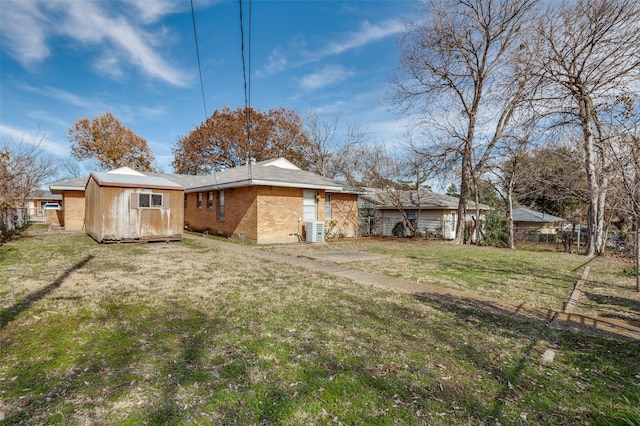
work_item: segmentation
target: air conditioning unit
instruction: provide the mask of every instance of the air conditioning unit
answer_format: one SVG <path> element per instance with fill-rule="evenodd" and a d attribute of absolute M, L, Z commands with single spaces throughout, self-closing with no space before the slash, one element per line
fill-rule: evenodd
<path fill-rule="evenodd" d="M 305 222 L 306 234 L 306 241 L 314 243 L 320 243 L 324 242 L 324 222 Z"/>

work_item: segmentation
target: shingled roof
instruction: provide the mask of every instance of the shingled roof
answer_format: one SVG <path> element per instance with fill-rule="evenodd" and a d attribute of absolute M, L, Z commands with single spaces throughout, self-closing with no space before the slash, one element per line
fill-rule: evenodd
<path fill-rule="evenodd" d="M 459 202 L 459 198 L 447 195 L 424 190 L 413 191 L 403 190 L 395 191 L 391 193 L 388 191 L 380 189 L 374 189 L 368 198 L 374 203 L 376 209 L 397 209 L 397 203 L 399 202 L 403 209 L 438 210 L 450 210 L 457 209 Z M 491 210 L 490 206 L 480 203 L 478 207 L 482 210 Z M 475 209 L 475 204 L 472 200 L 467 203 L 467 209 Z"/>
<path fill-rule="evenodd" d="M 568 222 L 566 219 L 552 215 L 540 212 L 526 208 L 514 208 L 512 214 L 514 222 L 528 222 L 541 223 L 564 222 Z"/>
<path fill-rule="evenodd" d="M 260 185 L 283 187 L 290 187 L 348 193 L 360 193 L 362 190 L 307 171 L 302 170 L 284 158 L 277 158 L 269 160 L 222 170 L 210 175 L 203 176 L 159 173 L 149 173 L 143 174 L 127 168 L 118 169 L 108 172 L 93 172 L 102 182 L 113 181 L 133 181 L 136 175 L 151 178 L 158 178 L 165 179 L 185 188 L 187 193 Z M 53 184 L 49 188 L 56 192 L 66 190 L 84 190 L 88 178 L 80 178 Z M 139 182 L 144 187 L 144 182 L 152 183 L 152 180 L 147 179 Z"/>

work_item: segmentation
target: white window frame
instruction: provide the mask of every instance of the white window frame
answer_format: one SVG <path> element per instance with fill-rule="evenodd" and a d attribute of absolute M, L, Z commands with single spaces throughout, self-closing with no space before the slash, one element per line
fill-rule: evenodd
<path fill-rule="evenodd" d="M 325 220 L 331 220 L 332 218 L 332 194 L 330 193 L 325 193 Z"/>
<path fill-rule="evenodd" d="M 149 192 L 137 192 L 131 194 L 131 208 L 144 209 L 155 209 L 166 208 L 165 204 L 166 202 L 165 198 L 165 194 L 161 193 Z"/>
<path fill-rule="evenodd" d="M 220 221 L 224 221 L 225 217 L 225 203 L 224 190 L 220 190 L 218 193 L 217 212 L 217 220 Z"/>
<path fill-rule="evenodd" d="M 313 222 L 317 221 L 317 210 L 316 191 L 312 190 L 303 190 L 303 218 L 304 222 Z"/>

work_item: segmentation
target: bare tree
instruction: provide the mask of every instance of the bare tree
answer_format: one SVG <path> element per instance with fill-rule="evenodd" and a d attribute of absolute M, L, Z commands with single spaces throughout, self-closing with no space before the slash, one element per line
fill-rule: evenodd
<path fill-rule="evenodd" d="M 618 212 L 628 218 L 635 230 L 634 239 L 636 274 L 636 291 L 640 292 L 640 112 L 634 106 L 633 100 L 628 96 L 622 96 L 614 105 L 611 116 L 611 121 L 616 124 L 617 132 L 607 139 L 611 158 L 613 175 L 610 177 L 614 193 L 615 202 Z M 615 107 L 622 105 L 621 109 Z"/>
<path fill-rule="evenodd" d="M 329 178 L 343 180 L 355 185 L 361 183 L 362 171 L 366 166 L 362 161 L 363 155 L 368 149 L 369 133 L 356 121 L 344 119 L 338 114 L 326 117 L 316 113 L 308 113 L 304 120 L 304 126 L 309 144 L 302 148 L 303 155 L 310 166 L 307 170 Z"/>
<path fill-rule="evenodd" d="M 549 11 L 541 16 L 537 31 L 538 37 L 535 74 L 542 83 L 538 97 L 543 103 L 542 109 L 545 114 L 555 113 L 561 116 L 561 121 L 575 124 L 579 129 L 589 189 L 589 202 L 587 255 L 601 254 L 604 246 L 604 214 L 609 178 L 610 165 L 606 151 L 606 139 L 610 136 L 602 121 L 603 105 L 609 104 L 610 99 L 618 94 L 631 90 L 640 77 L 640 10 L 637 0 L 577 0 L 573 2 L 554 3 Z"/>
<path fill-rule="evenodd" d="M 506 213 L 505 220 L 507 225 L 508 237 L 508 245 L 510 249 L 515 249 L 513 212 L 514 200 L 514 191 L 516 184 L 523 179 L 523 171 L 522 162 L 530 143 L 529 138 L 525 137 L 515 138 L 511 140 L 505 139 L 498 148 L 499 154 L 499 159 L 495 159 L 489 168 L 496 181 L 495 188 L 502 199 L 506 208 Z"/>
<path fill-rule="evenodd" d="M 467 201 L 470 195 L 474 175 L 483 169 L 496 143 L 502 138 L 523 98 L 528 80 L 522 46 L 526 43 L 525 28 L 534 4 L 532 0 L 498 1 L 488 0 L 425 1 L 427 21 L 413 24 L 401 42 L 400 64 L 402 75 L 395 78 L 393 102 L 408 111 L 417 111 L 420 117 L 417 124 L 422 128 L 429 127 L 434 135 L 432 141 L 422 152 L 437 163 L 449 164 L 453 161 L 459 162 L 460 180 L 460 193 L 455 243 L 463 243 Z"/>
<path fill-rule="evenodd" d="M 379 200 L 385 204 L 393 206 L 402 216 L 405 225 L 412 237 L 417 236 L 421 204 L 421 187 L 425 180 L 422 168 L 417 165 L 410 155 L 404 152 L 390 153 L 385 146 L 377 145 L 361 151 L 361 160 L 369 166 L 363 176 L 365 186 L 376 188 L 376 194 Z"/>
<path fill-rule="evenodd" d="M 14 140 L 5 140 L 0 151 L 0 199 L 6 204 L 13 207 L 24 207 L 29 196 L 32 191 L 45 183 L 56 174 L 55 159 L 43 149 L 44 137 L 35 135 L 32 141 Z"/>

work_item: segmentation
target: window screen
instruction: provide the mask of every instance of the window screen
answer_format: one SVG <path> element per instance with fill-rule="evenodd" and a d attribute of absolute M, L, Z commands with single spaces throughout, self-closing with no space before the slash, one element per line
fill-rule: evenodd
<path fill-rule="evenodd" d="M 151 206 L 151 194 L 147 193 L 141 193 L 140 192 L 139 197 L 138 207 L 143 208 L 147 208 Z"/>
<path fill-rule="evenodd" d="M 225 204 L 224 194 L 224 190 L 220 190 L 218 196 L 218 202 L 217 219 L 220 220 L 224 220 L 225 214 L 224 204 Z"/>
<path fill-rule="evenodd" d="M 157 194 L 153 193 L 155 194 L 151 194 L 151 207 L 163 207 L 163 194 Z"/>
<path fill-rule="evenodd" d="M 132 194 L 132 208 L 163 208 L 163 194 L 159 193 L 140 193 L 136 194 Z M 134 197 L 137 195 L 137 206 Z"/>

